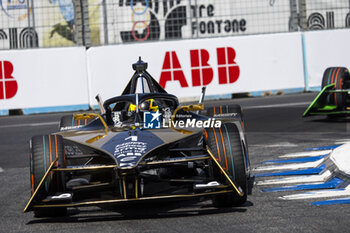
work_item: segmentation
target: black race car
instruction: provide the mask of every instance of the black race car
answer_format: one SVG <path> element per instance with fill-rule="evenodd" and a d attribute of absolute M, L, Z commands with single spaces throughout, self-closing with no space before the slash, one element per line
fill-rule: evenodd
<path fill-rule="evenodd" d="M 66 214 L 69 207 L 113 205 L 120 203 L 204 197 L 212 198 L 214 205 L 218 207 L 238 206 L 246 202 L 250 175 L 250 167 L 242 113 L 239 105 L 212 107 L 204 110 L 202 102 L 204 93 L 199 104 L 180 106 L 177 97 L 166 92 L 150 75 L 146 70 L 147 64 L 140 60 L 132 66 L 135 72 L 122 95 L 106 100 L 103 104 L 99 101 L 102 114 L 92 113 L 77 114 L 65 116 L 61 119 L 59 132 L 52 134 L 33 137 L 30 141 L 30 167 L 31 197 L 23 212 L 34 211 L 35 216 L 53 216 Z"/>
<path fill-rule="evenodd" d="M 344 67 L 330 67 L 325 70 L 323 76 L 321 88 L 322 89 L 318 96 L 315 99 L 303 114 L 303 117 L 318 115 L 326 115 L 329 117 L 350 116 L 350 74 L 348 69 Z"/>

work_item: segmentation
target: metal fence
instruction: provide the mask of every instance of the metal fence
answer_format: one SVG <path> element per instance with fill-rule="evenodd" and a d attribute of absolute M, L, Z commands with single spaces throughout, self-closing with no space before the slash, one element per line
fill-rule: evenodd
<path fill-rule="evenodd" d="M 286 32 L 343 28 L 350 27 L 350 0 L 35 0 L 0 0 L 0 49 L 35 48 L 83 45 L 88 47 L 108 44 L 135 43 L 147 41 L 177 40 L 184 39 L 217 37 Z"/>

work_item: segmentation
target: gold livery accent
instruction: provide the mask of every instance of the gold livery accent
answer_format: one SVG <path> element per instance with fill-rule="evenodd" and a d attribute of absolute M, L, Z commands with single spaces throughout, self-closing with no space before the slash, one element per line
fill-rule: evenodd
<path fill-rule="evenodd" d="M 117 165 L 106 165 L 104 166 L 93 166 L 79 167 L 63 168 L 55 168 L 51 170 L 53 171 L 76 171 L 87 170 L 91 170 L 108 169 L 117 168 Z"/>
<path fill-rule="evenodd" d="M 74 120 L 81 120 L 90 119 L 99 118 L 102 123 L 103 124 L 105 128 L 105 132 L 104 135 L 98 135 L 86 141 L 86 143 L 92 143 L 104 137 L 108 134 L 108 126 L 102 116 L 98 114 L 94 113 L 84 113 L 82 114 L 74 114 Z"/>
<path fill-rule="evenodd" d="M 135 198 L 138 198 L 138 179 L 136 175 L 135 178 Z"/>
<path fill-rule="evenodd" d="M 203 160 L 209 159 L 212 157 L 208 156 L 202 156 L 204 157 L 189 158 L 177 159 L 166 161 L 167 160 L 160 161 L 144 162 L 140 162 L 139 165 L 151 165 L 164 164 L 168 164 L 182 162 L 192 161 Z"/>
<path fill-rule="evenodd" d="M 32 202 L 38 191 L 44 182 L 46 178 L 51 171 L 54 164 L 57 162 L 58 158 L 55 158 L 55 159 L 50 165 L 48 169 L 45 174 L 41 180 L 39 184 L 32 195 L 26 206 L 23 211 L 23 213 L 27 212 Z"/>
<path fill-rule="evenodd" d="M 123 195 L 124 199 L 127 199 L 126 186 L 125 176 L 122 177 L 123 191 Z"/>
<path fill-rule="evenodd" d="M 215 195 L 233 192 L 233 190 L 223 190 L 221 191 L 209 192 L 193 194 L 168 195 L 167 196 L 147 197 L 134 198 L 126 199 L 116 199 L 106 200 L 92 201 L 76 203 L 64 204 L 60 204 L 40 205 L 34 205 L 33 208 L 40 208 L 61 207 L 74 207 L 85 206 L 94 205 L 107 204 L 118 203 L 136 201 L 158 200 L 161 199 L 182 198 L 191 198 L 205 196 Z"/>
<path fill-rule="evenodd" d="M 215 157 L 212 153 L 209 147 L 207 146 L 206 148 L 208 152 L 212 159 L 216 164 L 225 176 L 235 190 L 239 195 L 240 196 L 242 197 L 244 194 L 241 188 L 233 182 L 222 167 L 219 163 L 215 158 Z"/>
<path fill-rule="evenodd" d="M 205 109 L 203 104 L 198 104 L 196 105 L 189 105 L 181 106 L 175 109 L 171 118 L 171 123 L 170 121 L 171 128 L 173 131 L 178 132 L 185 134 L 192 134 L 193 132 L 188 130 L 180 129 L 175 129 L 173 122 L 176 115 L 178 111 L 183 109 L 185 111 L 197 111 Z"/>

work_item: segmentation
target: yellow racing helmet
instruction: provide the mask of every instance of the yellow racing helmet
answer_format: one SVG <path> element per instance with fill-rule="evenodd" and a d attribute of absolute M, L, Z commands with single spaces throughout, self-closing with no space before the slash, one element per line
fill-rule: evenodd
<path fill-rule="evenodd" d="M 142 111 L 146 111 L 155 112 L 159 110 L 159 106 L 155 103 L 154 99 L 148 99 L 144 101 L 139 105 L 139 109 Z M 128 110 L 130 112 L 136 111 L 136 105 L 132 104 L 130 104 Z"/>

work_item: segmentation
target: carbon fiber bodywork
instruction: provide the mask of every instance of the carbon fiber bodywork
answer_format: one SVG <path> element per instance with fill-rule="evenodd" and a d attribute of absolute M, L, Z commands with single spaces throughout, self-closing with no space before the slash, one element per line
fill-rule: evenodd
<path fill-rule="evenodd" d="M 205 128 L 213 127 L 214 123 L 231 124 L 238 129 L 241 147 L 244 152 L 245 170 L 248 180 L 250 172 L 247 144 L 242 121 L 239 114 L 231 114 L 212 116 L 207 116 L 194 113 L 194 111 L 203 110 L 203 105 L 180 106 L 176 97 L 167 93 L 146 71 L 146 64 L 141 61 L 133 65 L 135 72 L 121 96 L 112 98 L 104 102 L 105 113 L 100 115 L 92 114 L 76 114 L 74 119 L 83 119 L 94 118 L 91 122 L 81 127 L 61 127 L 65 130 L 54 134 L 62 136 L 65 154 L 65 166 L 56 166 L 57 159 L 51 163 L 40 183 L 35 189 L 23 212 L 45 208 L 74 207 L 92 205 L 108 205 L 120 203 L 140 201 L 150 201 L 159 199 L 188 198 L 222 195 L 228 193 L 235 193 L 242 197 L 245 191 L 236 183 L 233 175 L 219 162 L 206 143 L 204 132 Z M 150 99 L 158 103 L 158 109 L 162 114 L 160 128 L 146 128 L 140 105 Z M 42 184 L 54 173 L 60 174 L 65 180 L 65 187 L 61 190 L 53 192 L 46 196 L 39 195 Z M 148 93 L 137 93 L 137 83 L 141 76 L 142 88 L 147 85 Z M 179 121 L 190 122 L 190 128 L 172 124 Z M 193 128 L 194 122 L 203 122 L 197 124 L 202 126 L 204 122 L 209 122 L 207 126 Z M 128 111 L 130 103 L 137 106 L 135 112 Z M 215 182 L 218 175 L 225 177 L 225 182 Z M 168 111 L 172 112 L 170 118 L 163 117 Z M 123 119 L 116 121 L 115 112 Z M 170 127 L 162 123 L 166 121 L 170 122 Z M 68 196 L 72 198 L 61 198 Z M 212 174 L 216 172 L 221 174 Z"/>

